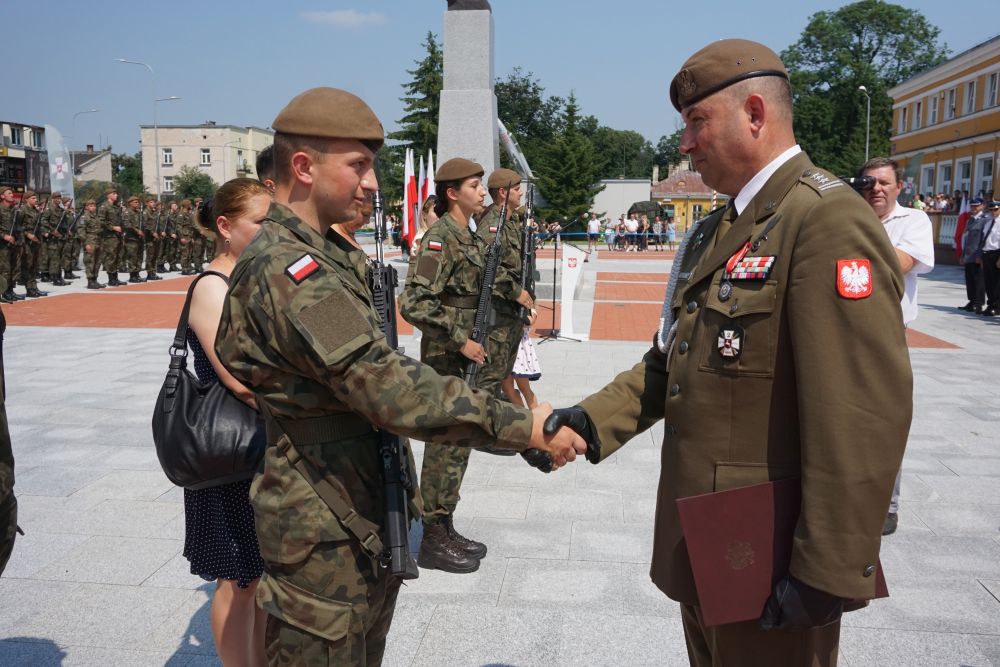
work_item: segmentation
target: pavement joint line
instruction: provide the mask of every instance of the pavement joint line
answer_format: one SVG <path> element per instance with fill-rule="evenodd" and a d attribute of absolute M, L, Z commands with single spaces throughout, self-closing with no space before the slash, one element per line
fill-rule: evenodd
<path fill-rule="evenodd" d="M 984 584 L 982 580 L 977 578 L 976 581 L 981 587 L 989 593 L 991 597 L 992 597 L 1000 604 L 1000 598 L 995 594 Z"/>

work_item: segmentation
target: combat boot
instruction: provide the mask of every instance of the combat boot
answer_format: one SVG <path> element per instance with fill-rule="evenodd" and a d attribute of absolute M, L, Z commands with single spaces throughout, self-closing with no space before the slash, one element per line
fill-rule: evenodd
<path fill-rule="evenodd" d="M 111 287 L 115 287 L 126 284 L 120 281 L 119 281 L 117 273 L 109 273 L 108 275 L 107 286 Z"/>
<path fill-rule="evenodd" d="M 453 516 L 449 515 L 441 521 L 445 526 L 449 536 L 456 545 L 465 553 L 476 558 L 480 559 L 484 558 L 487 553 L 487 546 L 480 542 L 473 540 L 467 538 L 458 533 L 454 526 Z"/>
<path fill-rule="evenodd" d="M 92 279 L 88 279 L 86 289 L 90 289 L 97 290 L 105 286 Z"/>
<path fill-rule="evenodd" d="M 479 559 L 463 551 L 459 545 L 450 538 L 445 523 L 431 524 L 424 523 L 423 528 L 423 538 L 418 557 L 418 565 L 426 569 L 436 569 L 452 573 L 471 573 L 478 569 L 480 563 Z"/>
<path fill-rule="evenodd" d="M 4 291 L 0 296 L 0 302 L 5 303 L 16 303 L 17 300 L 15 299 L 13 294 L 8 291 Z"/>
<path fill-rule="evenodd" d="M 40 282 L 52 282 L 50 274 L 47 272 L 40 272 L 37 276 L 37 280 Z"/>
<path fill-rule="evenodd" d="M 74 280 L 79 278 L 79 276 L 78 276 L 71 271 L 73 270 L 68 270 L 64 272 L 64 280 Z"/>
<path fill-rule="evenodd" d="M 153 273 L 147 272 L 146 280 L 151 281 L 158 281 L 164 279 L 156 273 L 154 271 Z"/>
<path fill-rule="evenodd" d="M 62 279 L 61 275 L 57 275 L 52 281 L 52 286 L 66 286 L 70 284 Z"/>
<path fill-rule="evenodd" d="M 135 284 L 142 283 L 146 282 L 146 279 L 141 277 L 138 272 L 130 273 L 129 284 Z"/>
<path fill-rule="evenodd" d="M 35 288 L 31 288 L 27 290 L 26 295 L 27 297 L 36 298 L 47 296 L 49 292 L 42 291 Z"/>

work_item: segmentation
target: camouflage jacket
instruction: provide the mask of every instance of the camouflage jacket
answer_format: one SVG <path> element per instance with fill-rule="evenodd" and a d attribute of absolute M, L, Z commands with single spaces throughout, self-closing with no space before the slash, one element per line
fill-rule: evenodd
<path fill-rule="evenodd" d="M 179 210 L 174 219 L 175 227 L 175 232 L 179 238 L 190 239 L 194 236 L 194 221 L 193 214 L 189 211 Z"/>
<path fill-rule="evenodd" d="M 112 228 L 119 225 L 118 218 L 119 209 L 117 205 L 106 201 L 99 205 L 96 216 L 100 223 L 100 234 L 107 236 L 115 233 Z"/>
<path fill-rule="evenodd" d="M 352 428 L 328 437 L 297 442 L 297 448 L 366 520 L 382 525 L 384 504 L 379 451 L 374 433 L 357 428 L 357 423 L 386 429 L 401 436 L 465 447 L 493 442 L 523 450 L 531 432 L 532 414 L 472 390 L 458 378 L 440 376 L 432 369 L 388 347 L 358 258 L 317 232 L 282 205 L 273 204 L 258 233 L 233 270 L 215 345 L 220 361 L 238 379 L 253 390 L 266 416 L 269 435 L 325 420 L 354 419 Z M 309 484 L 289 464 L 270 437 L 263 472 L 255 481 L 250 495 L 258 521 L 261 552 L 268 563 L 298 563 L 320 542 L 352 538 Z"/>
<path fill-rule="evenodd" d="M 140 226 L 140 215 L 139 211 L 126 207 L 122 214 L 122 228 L 128 238 L 132 239 L 138 236 L 142 236 Z"/>
<path fill-rule="evenodd" d="M 414 269 L 408 273 L 406 284 L 399 301 L 400 312 L 404 319 L 423 332 L 428 337 L 424 345 L 423 359 L 441 354 L 457 352 L 466 342 L 472 330 L 485 262 L 480 244 L 475 235 L 466 227 L 458 224 L 450 214 L 446 212 L 424 235 Z"/>
<path fill-rule="evenodd" d="M 3 203 L 0 203 L 0 235 L 10 235 L 15 207 L 10 207 Z"/>
<path fill-rule="evenodd" d="M 83 230 L 84 237 L 88 243 L 96 242 L 100 237 L 102 230 L 102 224 L 100 219 L 96 213 L 84 212 L 80 222 L 77 227 Z"/>
<path fill-rule="evenodd" d="M 153 208 L 145 207 L 143 212 L 142 225 L 143 231 L 151 233 L 155 232 L 162 232 L 165 224 L 164 216 Z"/>
<path fill-rule="evenodd" d="M 45 211 L 41 213 L 42 217 L 42 221 L 40 229 L 40 233 L 45 234 L 51 234 L 55 229 L 59 221 L 63 216 L 64 208 L 53 202 L 50 202 Z M 65 218 L 63 221 L 65 227 Z"/>
<path fill-rule="evenodd" d="M 34 233 L 36 223 L 43 214 L 34 206 L 25 205 L 21 210 L 19 228 L 20 226 L 20 241 L 26 241 L 28 233 Z M 37 236 L 40 239 L 42 226 L 39 225 L 39 230 Z"/>
<path fill-rule="evenodd" d="M 522 267 L 523 225 L 516 214 L 510 216 L 503 226 L 500 247 L 500 258 L 495 279 L 493 292 L 494 296 L 506 303 L 498 303 L 496 298 L 493 303 L 501 308 L 514 309 L 518 308 L 517 299 L 523 290 L 521 278 Z M 478 223 L 477 234 L 481 244 L 484 258 L 490 245 L 493 241 L 499 228 L 499 207 L 494 205 L 489 207 Z"/>

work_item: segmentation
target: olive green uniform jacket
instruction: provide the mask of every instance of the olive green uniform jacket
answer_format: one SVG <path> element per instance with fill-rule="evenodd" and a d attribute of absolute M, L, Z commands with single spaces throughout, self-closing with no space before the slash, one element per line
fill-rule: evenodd
<path fill-rule="evenodd" d="M 803 152 L 781 166 L 715 245 L 715 231 L 723 212 L 709 216 L 695 233 L 681 270 L 673 302 L 679 326 L 669 360 L 655 345 L 636 366 L 581 403 L 597 427 L 604 459 L 659 419 L 665 419 L 651 574 L 652 581 L 672 599 L 697 605 L 697 598 L 675 502 L 679 498 L 789 477 L 801 476 L 802 502 L 790 566 L 791 574 L 812 586 L 843 598 L 874 598 L 881 529 L 906 442 L 912 412 L 912 378 L 900 307 L 903 283 L 897 259 L 885 233 L 869 205 L 835 177 L 814 167 Z M 776 258 L 767 280 L 733 280 L 730 297 L 723 299 L 722 276 L 726 263 L 747 241 L 760 241 L 747 255 Z M 844 298 L 838 288 L 842 260 L 870 260 L 871 294 L 864 298 Z M 736 325 L 743 328 L 742 353 L 736 358 L 723 357 L 721 336 Z"/>

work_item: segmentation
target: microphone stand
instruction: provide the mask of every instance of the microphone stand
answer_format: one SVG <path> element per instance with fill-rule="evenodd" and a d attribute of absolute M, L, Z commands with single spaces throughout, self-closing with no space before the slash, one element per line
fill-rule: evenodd
<path fill-rule="evenodd" d="M 557 267 L 561 262 L 557 255 L 561 247 L 561 235 L 557 233 L 555 239 L 555 246 L 553 268 L 553 290 L 551 300 L 551 327 L 547 334 L 538 341 L 539 345 L 549 341 L 562 340 L 577 342 L 582 340 L 560 335 L 560 329 L 556 329 L 556 295 L 558 283 L 557 280 Z"/>

